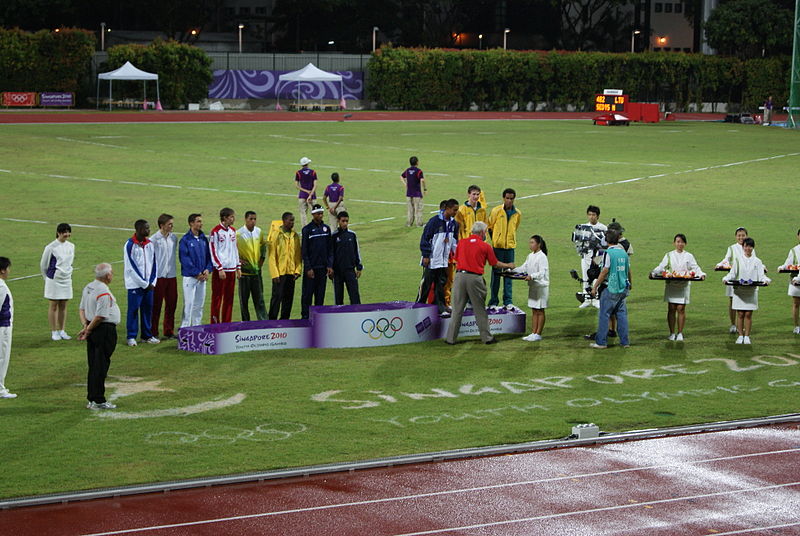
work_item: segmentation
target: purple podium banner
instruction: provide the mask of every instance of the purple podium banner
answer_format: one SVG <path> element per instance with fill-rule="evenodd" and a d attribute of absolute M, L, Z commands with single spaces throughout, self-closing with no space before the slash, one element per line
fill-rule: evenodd
<path fill-rule="evenodd" d="M 287 81 L 279 82 L 279 76 L 292 71 L 258 70 L 216 70 L 213 74 L 213 81 L 209 87 L 208 94 L 208 99 L 285 99 L 338 100 L 343 96 L 339 93 L 343 90 L 345 100 L 363 100 L 364 89 L 363 72 L 355 71 L 332 71 L 342 76 L 342 86 L 337 82 L 294 82 Z"/>
<path fill-rule="evenodd" d="M 440 319 L 435 305 L 401 301 L 359 305 L 310 307 L 310 320 L 251 321 L 197 326 L 180 329 L 178 348 L 182 350 L 211 355 L 251 351 L 302 348 L 340 348 L 373 347 L 429 341 L 445 337 L 451 319 Z M 503 311 L 489 316 L 490 332 L 495 333 L 520 333 L 526 330 L 526 314 Z M 473 313 L 468 309 L 463 316 L 458 336 L 471 336 L 479 334 Z"/>
<path fill-rule="evenodd" d="M 74 106 L 74 94 L 69 92 L 41 92 L 39 95 L 39 105 L 43 107 L 51 106 L 58 107 L 70 107 Z"/>

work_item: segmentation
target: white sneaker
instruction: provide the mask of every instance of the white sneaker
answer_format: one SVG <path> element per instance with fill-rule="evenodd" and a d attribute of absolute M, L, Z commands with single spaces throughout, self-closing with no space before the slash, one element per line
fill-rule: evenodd
<path fill-rule="evenodd" d="M 13 399 L 17 397 L 17 394 L 15 394 L 7 391 L 0 395 L 0 399 Z"/>
<path fill-rule="evenodd" d="M 676 341 L 684 341 L 684 337 L 683 337 L 682 333 L 678 333 L 675 338 Z"/>
<path fill-rule="evenodd" d="M 58 331 L 52 331 L 51 334 L 51 338 L 53 341 L 57 341 L 61 340 L 60 332 Z"/>
<path fill-rule="evenodd" d="M 744 338 L 744 337 L 740 335 L 740 336 L 736 339 L 735 344 L 743 344 Z"/>
<path fill-rule="evenodd" d="M 154 337 L 151 337 L 143 341 L 149 344 L 158 344 L 161 342 L 158 338 Z"/>
<path fill-rule="evenodd" d="M 508 304 L 504 306 L 505 310 L 512 313 L 522 313 L 522 310 L 512 304 Z"/>
<path fill-rule="evenodd" d="M 129 339 L 127 339 L 127 344 L 129 347 L 133 347 L 137 346 L 137 343 L 135 339 L 131 338 Z"/>
<path fill-rule="evenodd" d="M 585 308 L 592 306 L 592 300 L 588 299 L 587 299 L 578 306 L 578 307 L 582 309 Z"/>
<path fill-rule="evenodd" d="M 668 340 L 671 341 L 675 341 L 676 339 L 676 335 L 673 333 L 672 333 L 668 336 Z"/>
<path fill-rule="evenodd" d="M 65 330 L 61 330 L 60 332 L 59 330 L 59 335 L 62 340 L 70 340 L 72 337 L 68 335 L 66 331 Z"/>
<path fill-rule="evenodd" d="M 745 344 L 750 345 L 751 343 L 750 337 L 749 336 L 745 336 L 744 335 L 742 344 Z"/>
<path fill-rule="evenodd" d="M 542 340 L 542 336 L 538 334 L 534 334 L 533 341 L 533 342 L 537 342 Z"/>
<path fill-rule="evenodd" d="M 800 334 L 800 326 L 796 326 L 793 331 L 794 334 Z"/>
<path fill-rule="evenodd" d="M 536 334 L 532 333 L 528 335 L 521 338 L 525 341 L 531 342 L 535 341 Z"/>
<path fill-rule="evenodd" d="M 735 325 L 731 325 L 729 329 L 729 333 L 734 334 L 738 332 L 738 331 Z"/>
<path fill-rule="evenodd" d="M 86 407 L 88 409 L 93 410 L 116 409 L 116 405 L 110 402 L 98 403 L 93 402 L 89 402 Z"/>
<path fill-rule="evenodd" d="M 598 309 L 600 308 L 599 301 L 598 299 L 595 299 L 591 300 L 591 305 L 596 308 Z"/>

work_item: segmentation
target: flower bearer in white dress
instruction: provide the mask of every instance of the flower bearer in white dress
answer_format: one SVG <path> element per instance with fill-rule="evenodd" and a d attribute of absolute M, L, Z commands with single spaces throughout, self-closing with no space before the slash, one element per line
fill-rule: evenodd
<path fill-rule="evenodd" d="M 797 276 L 800 269 L 800 244 L 795 246 L 790 250 L 785 263 L 778 268 L 778 272 L 786 272 L 791 273 L 788 289 L 788 294 L 792 299 L 792 316 L 794 325 L 793 334 L 800 334 L 800 277 Z M 798 230 L 797 238 L 800 242 L 800 230 Z"/>
<path fill-rule="evenodd" d="M 670 333 L 668 340 L 673 341 L 684 341 L 683 333 L 685 324 L 685 307 L 690 301 L 691 279 L 698 278 L 705 280 L 706 275 L 698 265 L 693 255 L 684 249 L 688 240 L 684 234 L 675 234 L 674 241 L 675 251 L 667 252 L 659 265 L 652 270 L 652 276 L 665 278 L 665 284 L 664 301 L 668 302 L 667 321 Z"/>
<path fill-rule="evenodd" d="M 543 237 L 534 234 L 529 241 L 530 252 L 524 264 L 514 269 L 515 272 L 528 274 L 525 280 L 529 283 L 528 306 L 532 309 L 531 319 L 532 333 L 522 339 L 531 342 L 540 341 L 545 321 L 545 310 L 548 304 L 549 292 L 549 264 L 547 256 L 547 247 Z"/>
<path fill-rule="evenodd" d="M 748 236 L 747 230 L 743 227 L 738 227 L 735 232 L 736 242 L 727 248 L 725 256 L 715 267 L 715 270 L 723 270 L 730 269 L 735 259 L 742 256 L 742 243 Z M 726 286 L 725 290 L 726 294 L 729 298 L 729 316 L 731 324 L 729 329 L 729 333 L 737 333 L 736 320 L 736 314 L 732 306 L 733 302 L 733 287 Z"/>
<path fill-rule="evenodd" d="M 72 339 L 65 330 L 67 302 L 73 297 L 72 276 L 75 246 L 69 240 L 71 233 L 71 226 L 66 223 L 62 223 L 57 226 L 56 239 L 46 246 L 41 257 L 40 268 L 45 284 L 43 296 L 49 300 L 48 319 L 51 332 L 51 338 L 55 341 Z"/>
<path fill-rule="evenodd" d="M 735 259 L 728 274 L 724 277 L 722 281 L 739 283 L 733 287 L 732 307 L 736 313 L 736 325 L 738 336 L 735 344 L 751 344 L 750 337 L 752 322 L 752 312 L 758 309 L 758 286 L 768 285 L 771 281 L 765 274 L 765 269 L 761 260 L 756 257 L 754 252 L 755 244 L 754 239 L 747 237 L 743 242 L 743 255 Z"/>

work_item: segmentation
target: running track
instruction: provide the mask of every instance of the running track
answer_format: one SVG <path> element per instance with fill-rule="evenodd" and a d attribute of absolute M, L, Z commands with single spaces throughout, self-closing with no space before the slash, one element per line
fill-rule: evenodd
<path fill-rule="evenodd" d="M 0 530 L 3 534 L 26 535 L 105 534 L 172 535 L 389 535 L 647 535 L 800 535 L 800 424 L 782 425 L 581 447 L 332 474 L 293 479 L 17 509 L 0 512 Z"/>

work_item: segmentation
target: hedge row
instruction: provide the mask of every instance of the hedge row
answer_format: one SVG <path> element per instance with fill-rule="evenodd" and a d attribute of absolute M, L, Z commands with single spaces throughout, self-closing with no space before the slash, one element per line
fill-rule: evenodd
<path fill-rule="evenodd" d="M 77 92 L 89 74 L 91 59 L 95 49 L 95 36 L 87 30 L 62 28 L 57 32 L 45 30 L 34 33 L 25 32 L 19 29 L 8 29 L 0 28 L 0 91 L 66 91 Z"/>
<path fill-rule="evenodd" d="M 107 70 L 114 70 L 129 61 L 139 69 L 159 74 L 160 94 L 163 107 L 175 108 L 190 102 L 197 102 L 208 97 L 208 87 L 214 78 L 210 68 L 212 61 L 201 49 L 174 41 L 157 40 L 148 45 L 120 45 L 112 47 L 108 50 Z M 128 82 L 114 86 L 114 95 L 139 97 L 141 93 L 141 82 Z M 155 92 L 147 94 L 155 98 Z"/>
<path fill-rule="evenodd" d="M 383 47 L 368 62 L 369 79 L 368 97 L 382 107 L 392 109 L 467 110 L 474 104 L 483 110 L 498 110 L 544 103 L 549 110 L 566 109 L 588 110 L 592 106 L 594 94 L 605 88 L 622 88 L 634 101 L 663 103 L 675 111 L 685 111 L 691 103 L 720 102 L 754 111 L 770 93 L 777 103 L 787 102 L 791 58 L 785 57 L 751 60 L 683 53 L 635 53 L 542 52 L 536 51 L 414 49 Z"/>

